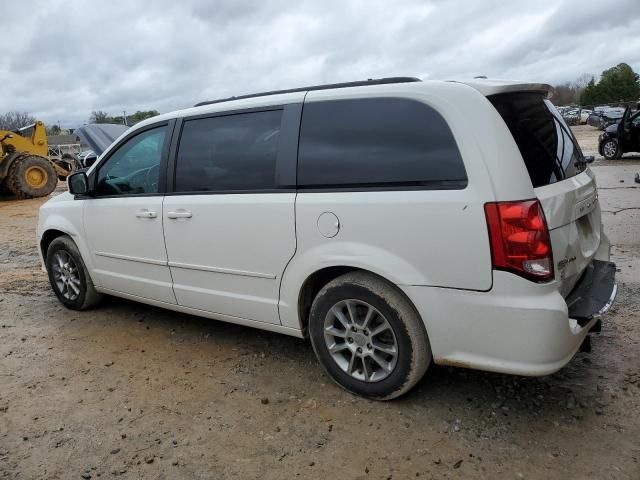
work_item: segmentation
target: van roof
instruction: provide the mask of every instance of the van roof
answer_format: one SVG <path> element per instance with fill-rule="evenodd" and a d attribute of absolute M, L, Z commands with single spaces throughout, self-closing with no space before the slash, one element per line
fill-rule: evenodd
<path fill-rule="evenodd" d="M 300 92 L 335 89 L 353 87 L 376 85 L 421 82 L 421 79 L 414 77 L 384 77 L 386 78 L 372 79 L 340 83 L 314 85 L 289 89 L 269 91 L 200 102 L 193 106 L 196 107 L 244 99 Z M 448 80 L 450 82 L 460 83 L 474 88 L 482 94 L 486 96 L 502 93 L 517 92 L 538 92 L 546 94 L 554 90 L 550 85 L 541 83 L 534 83 L 514 80 L 494 79 L 489 79 L 485 77 L 477 77 L 472 79 Z"/>
<path fill-rule="evenodd" d="M 315 85 L 304 87 L 300 87 L 289 89 L 270 91 L 252 94 L 238 96 L 234 96 L 226 98 L 200 102 L 193 106 L 195 107 L 243 99 L 283 94 L 299 92 L 303 92 L 317 90 L 323 90 L 343 88 L 363 86 L 400 83 L 421 82 L 420 78 L 412 77 L 384 77 L 386 78 L 372 79 L 340 83 Z"/>

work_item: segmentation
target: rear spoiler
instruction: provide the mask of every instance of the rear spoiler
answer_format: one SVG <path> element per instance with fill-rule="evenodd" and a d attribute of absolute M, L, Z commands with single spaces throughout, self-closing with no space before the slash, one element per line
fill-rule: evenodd
<path fill-rule="evenodd" d="M 542 93 L 549 97 L 553 95 L 553 87 L 549 84 L 510 80 L 491 79 L 483 78 L 472 78 L 474 79 L 452 80 L 448 81 L 467 85 L 475 89 L 485 96 L 495 95 L 503 93 L 526 92 L 531 92 Z"/>

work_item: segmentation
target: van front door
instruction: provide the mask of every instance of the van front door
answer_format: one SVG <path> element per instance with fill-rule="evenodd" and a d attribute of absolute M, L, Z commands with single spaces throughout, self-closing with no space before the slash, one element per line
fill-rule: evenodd
<path fill-rule="evenodd" d="M 162 223 L 163 182 L 169 139 L 169 126 L 165 124 L 142 130 L 116 147 L 97 168 L 93 196 L 86 199 L 83 214 L 85 230 L 92 258 L 93 269 L 91 274 L 97 286 L 116 292 L 168 303 L 175 303 L 171 280 L 164 243 Z"/>

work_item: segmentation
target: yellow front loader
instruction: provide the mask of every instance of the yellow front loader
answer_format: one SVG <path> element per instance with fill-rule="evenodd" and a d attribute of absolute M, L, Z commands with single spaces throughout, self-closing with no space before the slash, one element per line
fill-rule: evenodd
<path fill-rule="evenodd" d="M 4 190 L 14 194 L 20 198 L 27 198 L 45 196 L 51 193 L 56 187 L 58 178 L 64 179 L 71 173 L 69 169 L 55 163 L 48 158 L 48 146 L 45 126 L 40 120 L 33 124 L 14 131 L 8 131 L 0 130 L 0 191 Z"/>

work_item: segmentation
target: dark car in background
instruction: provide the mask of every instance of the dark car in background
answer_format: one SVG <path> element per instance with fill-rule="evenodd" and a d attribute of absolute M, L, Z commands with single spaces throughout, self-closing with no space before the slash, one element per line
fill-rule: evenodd
<path fill-rule="evenodd" d="M 75 132 L 81 139 L 83 143 L 89 146 L 91 150 L 86 150 L 80 153 L 76 158 L 82 169 L 91 167 L 98 157 L 111 143 L 128 130 L 129 126 L 117 124 L 90 124 L 78 128 Z"/>
<path fill-rule="evenodd" d="M 618 159 L 626 152 L 640 152 L 640 111 L 633 112 L 628 107 L 619 121 L 609 125 L 604 128 L 604 132 L 599 136 L 599 153 L 609 160 Z"/>
<path fill-rule="evenodd" d="M 600 129 L 603 130 L 610 125 L 619 122 L 624 115 L 625 109 L 623 108 L 614 107 L 601 110 L 594 110 L 591 115 L 587 118 L 587 124 Z"/>

